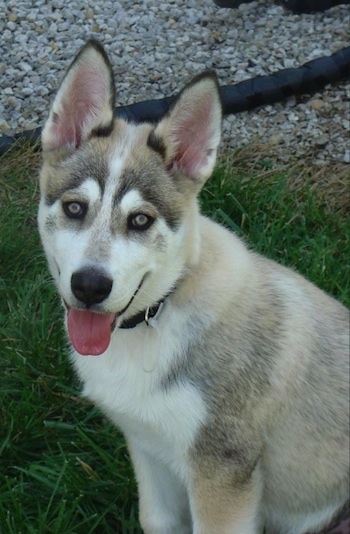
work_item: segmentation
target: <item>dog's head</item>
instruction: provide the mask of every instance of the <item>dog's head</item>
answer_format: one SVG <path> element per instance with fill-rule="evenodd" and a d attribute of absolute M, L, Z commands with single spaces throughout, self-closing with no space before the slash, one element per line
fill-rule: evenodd
<path fill-rule="evenodd" d="M 103 47 L 94 41 L 88 41 L 69 68 L 55 98 L 42 134 L 43 164 L 41 175 L 41 198 L 39 210 L 39 229 L 51 271 L 67 310 L 69 336 L 76 350 L 82 354 L 101 354 L 107 349 L 113 328 L 127 318 L 155 304 L 170 291 L 188 268 L 197 260 L 199 235 L 196 227 L 198 216 L 196 197 L 198 192 L 213 170 L 219 143 L 222 113 L 218 85 L 215 75 L 207 73 L 197 77 L 180 92 L 166 116 L 155 125 L 147 124 L 138 125 L 114 119 L 115 88 L 111 66 Z"/>

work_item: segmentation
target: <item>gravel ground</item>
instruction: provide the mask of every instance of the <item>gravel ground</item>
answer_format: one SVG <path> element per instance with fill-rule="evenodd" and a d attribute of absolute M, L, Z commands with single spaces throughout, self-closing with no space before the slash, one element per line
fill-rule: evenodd
<path fill-rule="evenodd" d="M 65 70 L 77 51 L 89 37 L 95 37 L 105 45 L 113 64 L 117 83 L 118 105 L 167 96 L 174 93 L 193 76 L 205 69 L 215 69 L 221 85 L 233 84 L 252 77 L 271 73 L 283 68 L 295 67 L 315 58 L 331 54 L 349 45 L 350 5 L 340 5 L 322 13 L 294 15 L 272 0 L 262 0 L 242 5 L 237 9 L 220 9 L 210 0 L 153 0 L 119 1 L 99 0 L 86 4 L 78 0 L 0 0 L 0 72 L 1 82 L 0 105 L 0 134 L 7 135 L 42 125 L 48 111 L 48 106 Z M 350 84 L 343 82 L 316 94 L 293 97 L 286 102 L 231 116 L 224 120 L 224 146 L 235 147 L 257 141 L 263 141 L 275 147 L 279 158 L 286 161 L 295 156 L 312 155 L 314 161 L 321 164 L 330 160 L 350 163 L 349 136 L 349 108 Z"/>

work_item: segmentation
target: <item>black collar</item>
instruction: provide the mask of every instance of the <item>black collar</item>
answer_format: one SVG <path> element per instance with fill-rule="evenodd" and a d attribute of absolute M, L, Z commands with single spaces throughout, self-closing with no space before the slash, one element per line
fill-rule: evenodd
<path fill-rule="evenodd" d="M 135 327 L 142 322 L 146 322 L 148 327 L 148 319 L 155 317 L 164 301 L 162 298 L 159 302 L 152 306 L 123 321 L 119 328 L 126 329 L 130 329 Z"/>

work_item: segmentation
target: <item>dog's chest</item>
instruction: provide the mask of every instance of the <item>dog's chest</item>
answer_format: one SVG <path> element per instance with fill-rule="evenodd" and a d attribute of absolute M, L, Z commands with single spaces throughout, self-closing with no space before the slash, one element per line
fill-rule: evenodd
<path fill-rule="evenodd" d="M 128 439 L 133 439 L 149 452 L 163 458 L 165 462 L 175 465 L 179 463 L 179 454 L 183 455 L 193 441 L 199 426 L 205 420 L 206 414 L 205 403 L 199 392 L 186 379 L 186 373 L 184 368 L 180 380 L 165 384 L 165 379 L 177 365 L 181 364 L 189 336 L 184 329 L 181 336 L 176 327 L 163 331 L 143 326 L 129 331 L 120 330 L 114 333 L 111 344 L 107 352 L 99 357 L 83 357 L 73 353 L 74 365 L 84 384 L 84 394 L 97 404 L 108 417 L 124 432 Z"/>

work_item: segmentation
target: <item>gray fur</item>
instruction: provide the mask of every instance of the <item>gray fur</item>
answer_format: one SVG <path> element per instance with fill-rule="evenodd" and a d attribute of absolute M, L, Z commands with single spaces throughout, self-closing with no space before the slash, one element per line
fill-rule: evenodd
<path fill-rule="evenodd" d="M 83 304 L 72 297 L 71 282 L 73 272 L 93 265 L 113 280 L 112 290 L 104 300 L 88 309 L 94 322 L 96 312 L 115 316 L 116 330 L 107 332 L 108 348 L 93 353 L 99 358 L 83 357 L 76 346 L 71 358 L 84 386 L 84 392 L 124 431 L 134 464 L 140 495 L 140 521 L 146 534 L 259 534 L 265 526 L 269 534 L 309 534 L 327 526 L 346 504 L 349 494 L 349 310 L 295 273 L 248 250 L 237 237 L 199 214 L 196 194 L 213 170 L 220 137 L 221 107 L 217 81 L 212 73 L 196 77 L 180 94 L 166 116 L 156 127 L 145 124 L 138 126 L 117 121 L 110 125 L 111 77 L 109 62 L 98 46 L 90 43 L 83 49 L 58 94 L 43 134 L 44 163 L 41 175 L 40 231 L 53 276 L 67 307 L 83 309 Z M 84 107 L 87 116 L 76 125 L 81 131 L 72 130 L 62 102 L 74 111 L 74 98 L 78 97 L 80 67 L 86 80 L 101 87 L 106 102 L 92 91 L 96 112 Z M 143 322 L 130 331 L 119 329 L 118 324 L 165 298 L 165 304 L 150 326 Z M 88 203 L 87 215 L 80 220 L 73 219 L 60 207 L 61 202 L 79 201 Z M 155 220 L 144 232 L 133 231 L 127 220 L 139 211 Z M 78 188 L 90 179 L 94 180 L 87 193 Z M 109 128 L 96 132 L 100 124 Z M 72 148 L 72 139 L 80 145 Z"/>

